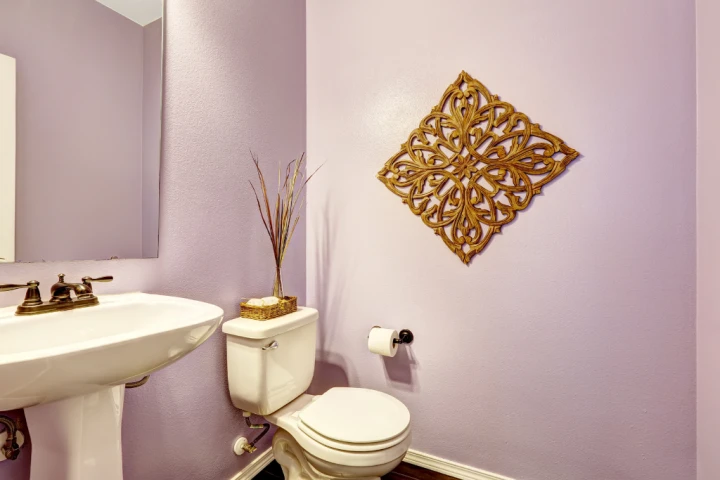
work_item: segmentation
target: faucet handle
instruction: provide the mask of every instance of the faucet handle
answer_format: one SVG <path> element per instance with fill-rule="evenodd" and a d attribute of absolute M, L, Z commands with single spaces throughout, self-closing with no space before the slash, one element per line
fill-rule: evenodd
<path fill-rule="evenodd" d="M 94 278 L 87 276 L 82 278 L 82 282 L 87 288 L 88 293 L 92 295 L 93 291 L 92 282 L 110 282 L 114 280 L 113 276 L 106 276 Z"/>
<path fill-rule="evenodd" d="M 19 289 L 26 288 L 27 292 L 22 306 L 34 306 L 41 305 L 42 303 L 41 295 L 39 289 L 39 282 L 34 280 L 24 285 L 8 284 L 0 285 L 0 292 L 5 292 Z"/>
<path fill-rule="evenodd" d="M 83 283 L 100 282 L 110 282 L 114 280 L 114 276 L 105 276 L 96 278 L 92 278 L 88 276 L 82 278 Z"/>
<path fill-rule="evenodd" d="M 114 281 L 112 275 L 109 275 L 105 277 L 92 278 L 88 277 L 83 277 L 83 283 L 90 282 L 110 282 Z"/>
<path fill-rule="evenodd" d="M 25 288 L 31 288 L 39 286 L 39 282 L 35 281 L 31 281 L 26 284 L 6 284 L 0 285 L 0 292 L 4 292 L 9 291 Z"/>

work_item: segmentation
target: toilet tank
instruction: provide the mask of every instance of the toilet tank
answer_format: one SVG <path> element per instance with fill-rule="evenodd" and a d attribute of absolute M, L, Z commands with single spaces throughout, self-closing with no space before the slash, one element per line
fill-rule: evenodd
<path fill-rule="evenodd" d="M 260 415 L 265 415 L 280 409 L 305 392 L 311 383 L 315 365 L 316 334 L 318 314 L 317 310 L 305 307 L 299 307 L 298 311 L 275 319 L 263 321 L 241 318 L 225 322 L 221 328 L 226 335 L 228 384 L 233 405 L 237 408 Z"/>

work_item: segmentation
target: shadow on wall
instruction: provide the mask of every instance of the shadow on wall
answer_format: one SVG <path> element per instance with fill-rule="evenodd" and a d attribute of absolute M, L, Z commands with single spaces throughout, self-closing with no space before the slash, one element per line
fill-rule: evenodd
<path fill-rule="evenodd" d="M 331 267 L 330 246 L 338 244 L 337 231 L 330 223 L 330 218 L 339 218 L 330 214 L 331 202 L 325 201 L 321 225 L 322 234 L 317 236 L 315 263 L 314 287 L 316 302 L 315 306 L 320 312 L 318 327 L 318 341 L 314 379 L 307 393 L 318 395 L 333 387 L 343 387 L 350 386 L 351 379 L 356 378 L 350 364 L 342 354 L 332 350 L 338 327 L 343 329 L 343 319 L 341 315 L 341 306 L 345 300 L 346 285 L 345 278 L 353 274 L 354 265 L 350 263 L 345 265 L 343 276 L 334 275 Z M 383 364 L 387 384 L 402 390 L 413 392 L 418 390 L 416 375 L 418 364 L 410 345 L 402 345 L 395 357 L 381 357 Z"/>
<path fill-rule="evenodd" d="M 389 384 L 396 388 L 407 391 L 412 392 L 418 391 L 419 389 L 416 379 L 416 372 L 418 364 L 416 357 L 414 355 L 411 345 L 399 345 L 397 354 L 393 357 L 389 357 L 381 356 L 382 359 L 386 378 Z"/>
<path fill-rule="evenodd" d="M 317 359 L 315 365 L 315 373 L 312 383 L 307 392 L 312 395 L 321 395 L 331 388 L 336 387 L 345 387 L 349 386 L 349 380 L 346 372 L 347 366 L 343 357 L 330 353 L 326 353 L 318 351 L 318 355 L 322 358 Z"/>
<path fill-rule="evenodd" d="M 316 247 L 315 284 L 316 307 L 320 313 L 318 324 L 318 342 L 314 377 L 308 393 L 315 395 L 321 394 L 333 387 L 345 387 L 350 385 L 348 373 L 348 363 L 343 355 L 328 350 L 332 342 L 337 327 L 340 321 L 338 310 L 343 298 L 345 289 L 344 278 L 333 278 L 329 266 L 330 259 L 328 249 L 337 239 L 337 235 L 331 226 L 329 220 L 329 214 L 327 205 L 323 213 L 322 236 L 318 235 Z"/>

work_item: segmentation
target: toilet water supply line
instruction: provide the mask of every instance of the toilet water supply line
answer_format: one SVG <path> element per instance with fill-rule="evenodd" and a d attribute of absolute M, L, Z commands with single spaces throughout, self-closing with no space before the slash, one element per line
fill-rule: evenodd
<path fill-rule="evenodd" d="M 19 430 L 16 423 L 11 418 L 4 415 L 0 415 L 0 424 L 4 425 L 7 433 L 7 438 L 4 446 L 0 449 L 7 460 L 15 460 L 18 458 L 20 451 L 20 446 L 18 443 L 18 436 Z"/>
<path fill-rule="evenodd" d="M 254 429 L 263 429 L 255 439 L 248 443 L 245 443 L 241 449 L 249 453 L 253 453 L 257 450 L 256 443 L 260 441 L 268 432 L 270 427 L 269 423 L 257 424 L 253 424 L 250 419 L 251 413 L 249 412 L 243 411 L 243 415 L 245 418 L 246 424 L 249 428 Z"/>

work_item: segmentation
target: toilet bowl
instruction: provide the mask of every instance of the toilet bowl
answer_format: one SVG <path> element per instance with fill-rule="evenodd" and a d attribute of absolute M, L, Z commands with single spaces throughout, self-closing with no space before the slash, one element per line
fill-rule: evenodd
<path fill-rule="evenodd" d="M 318 311 L 301 307 L 298 312 L 268 321 L 242 319 L 230 320 L 223 325 L 223 332 L 227 334 L 229 388 L 233 404 L 244 411 L 261 415 L 278 428 L 273 440 L 273 454 L 285 473 L 286 480 L 305 478 L 377 478 L 389 473 L 402 461 L 411 443 L 410 413 L 402 402 L 383 392 L 360 388 L 337 387 L 317 396 L 304 394 L 311 382 L 315 363 L 315 340 Z"/>

